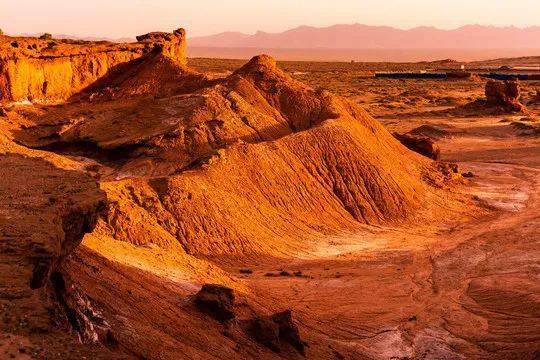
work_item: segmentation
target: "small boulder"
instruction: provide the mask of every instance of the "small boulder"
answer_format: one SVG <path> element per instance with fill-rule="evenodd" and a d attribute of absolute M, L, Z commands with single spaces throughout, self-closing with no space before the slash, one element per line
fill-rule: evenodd
<path fill-rule="evenodd" d="M 252 319 L 248 329 L 249 333 L 256 341 L 272 350 L 272 351 L 279 352 L 281 351 L 280 336 L 280 332 L 279 325 L 273 321 L 271 317 L 257 317 Z"/>
<path fill-rule="evenodd" d="M 305 355 L 305 343 L 300 336 L 299 330 L 293 319 L 291 310 L 287 310 L 270 316 L 257 317 L 252 320 L 248 331 L 255 340 L 276 352 L 282 352 L 282 343 L 287 343 L 297 350 L 300 354 Z"/>
<path fill-rule="evenodd" d="M 194 302 L 198 309 L 208 314 L 218 321 L 223 322 L 235 318 L 234 307 L 235 297 L 233 289 L 221 285 L 211 284 L 205 284 L 197 294 L 195 295 Z"/>
<path fill-rule="evenodd" d="M 398 140 L 405 146 L 409 149 L 434 160 L 440 160 L 440 149 L 433 140 L 427 137 L 410 134 L 404 134 L 394 133 L 394 137 Z"/>
<path fill-rule="evenodd" d="M 279 335 L 281 339 L 287 342 L 293 346 L 297 350 L 302 354 L 306 353 L 305 352 L 305 343 L 301 339 L 298 327 L 293 320 L 292 314 L 292 310 L 288 310 L 281 312 L 277 313 L 272 316 L 272 320 L 279 325 Z"/>
<path fill-rule="evenodd" d="M 452 177 L 457 174 L 460 174 L 460 170 L 458 165 L 454 163 L 440 162 L 442 163 L 438 163 L 438 168 L 441 173 L 446 176 Z"/>
<path fill-rule="evenodd" d="M 489 80 L 486 84 L 485 88 L 486 104 L 491 107 L 499 107 L 505 111 L 514 113 L 515 112 L 521 112 L 525 110 L 524 106 L 519 101 L 521 95 L 519 83 L 517 80 L 511 81 L 504 81 Z"/>

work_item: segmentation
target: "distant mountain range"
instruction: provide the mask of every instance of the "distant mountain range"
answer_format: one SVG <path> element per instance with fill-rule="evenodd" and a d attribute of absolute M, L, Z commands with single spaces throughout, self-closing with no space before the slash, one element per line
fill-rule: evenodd
<path fill-rule="evenodd" d="M 120 43 L 127 43 L 134 42 L 137 40 L 134 38 L 125 37 L 123 38 L 110 38 L 104 37 L 82 36 L 62 34 L 52 34 L 53 38 L 58 39 L 68 39 L 88 41 L 106 41 Z M 39 37 L 44 33 L 21 33 L 19 34 L 14 34 L 10 36 L 33 37 Z"/>
<path fill-rule="evenodd" d="M 125 38 L 116 38 L 98 37 L 94 37 L 90 36 L 86 37 L 75 36 L 60 34 L 58 35 L 54 35 L 54 38 L 61 39 L 74 39 L 88 41 L 106 41 L 120 43 L 125 43 L 136 42 L 136 38 L 123 37 Z"/>
<path fill-rule="evenodd" d="M 458 49 L 540 49 L 540 26 L 524 28 L 469 25 L 452 30 L 443 30 L 432 27 L 419 27 L 408 30 L 403 30 L 385 26 L 370 26 L 358 24 L 338 25 L 320 28 L 307 26 L 302 26 L 280 33 L 269 33 L 260 31 L 252 35 L 236 32 L 226 32 L 210 36 L 196 37 L 189 39 L 189 47 L 242 48 L 295 49 Z"/>

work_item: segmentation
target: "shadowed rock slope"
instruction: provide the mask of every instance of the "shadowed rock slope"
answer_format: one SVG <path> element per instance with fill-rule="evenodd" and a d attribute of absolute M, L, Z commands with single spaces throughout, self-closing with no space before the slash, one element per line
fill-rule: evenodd
<path fill-rule="evenodd" d="M 58 346 L 52 343 L 64 343 L 59 347 L 70 346 L 73 356 L 98 353 L 109 354 L 105 347 L 90 348 L 82 345 L 68 333 L 70 321 L 58 304 L 62 295 L 55 293 L 52 278 L 61 278 L 60 271 L 63 262 L 81 242 L 85 234 L 93 230 L 101 211 L 105 209 L 106 195 L 92 177 L 78 168 L 77 164 L 57 156 L 27 149 L 13 144 L 0 127 L 0 218 L 0 357 L 9 358 L 30 351 L 30 346 L 40 348 L 39 355 L 45 358 L 55 357 Z M 57 310 L 63 315 L 55 316 Z"/>

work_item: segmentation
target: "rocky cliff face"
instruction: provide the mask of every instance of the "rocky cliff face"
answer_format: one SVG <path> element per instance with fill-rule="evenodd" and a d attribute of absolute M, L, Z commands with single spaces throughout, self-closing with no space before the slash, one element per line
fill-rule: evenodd
<path fill-rule="evenodd" d="M 3 179 L 0 184 L 0 307 L 3 318 L 0 328 L 0 333 L 6 332 L 26 336 L 31 333 L 47 331 L 52 325 L 50 314 L 52 307 L 49 296 L 52 286 L 50 280 L 52 276 L 61 277 L 58 272 L 64 259 L 79 245 L 85 234 L 92 231 L 97 221 L 99 214 L 105 207 L 105 196 L 94 179 L 83 172 L 63 168 L 38 152 L 29 152 L 10 143 L 0 136 L 0 175 Z"/>
<path fill-rule="evenodd" d="M 160 51 L 164 55 L 181 64 L 186 64 L 186 41 L 184 29 L 179 29 L 171 33 L 152 33 L 140 36 L 137 43 L 127 44 L 117 44 L 102 42 L 96 43 L 66 40 L 44 40 L 33 38 L 18 38 L 0 37 L 0 102 L 16 101 L 51 102 L 66 100 L 72 95 L 88 86 L 98 79 L 114 71 L 117 66 L 140 57 L 152 51 Z"/>

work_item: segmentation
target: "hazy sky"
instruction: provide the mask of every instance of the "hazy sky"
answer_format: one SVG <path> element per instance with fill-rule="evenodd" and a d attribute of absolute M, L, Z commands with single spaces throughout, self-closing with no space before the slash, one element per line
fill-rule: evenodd
<path fill-rule="evenodd" d="M 56 34 L 117 37 L 132 36 L 155 30 L 169 31 L 179 27 L 186 27 L 189 36 L 207 35 L 229 30 L 252 33 L 258 30 L 277 32 L 301 25 L 324 26 L 339 23 L 359 23 L 371 25 L 388 25 L 401 28 L 408 28 L 422 25 L 435 26 L 441 28 L 453 28 L 468 24 L 532 26 L 540 24 L 540 0 L 267 0 L 73 0 L 0 0 L 0 27 L 7 34 L 48 32 Z"/>

